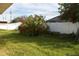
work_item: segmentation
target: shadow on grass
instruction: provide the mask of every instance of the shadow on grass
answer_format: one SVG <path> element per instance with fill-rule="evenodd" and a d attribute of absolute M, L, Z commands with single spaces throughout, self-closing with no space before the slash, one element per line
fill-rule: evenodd
<path fill-rule="evenodd" d="M 49 35 L 45 35 L 35 36 L 28 36 L 22 35 L 18 33 L 9 33 L 11 34 L 4 35 L 2 36 L 3 40 L 1 41 L 0 41 L 2 45 L 2 42 L 4 46 L 8 40 L 9 41 L 10 41 L 14 43 L 36 43 L 36 44 L 45 48 L 51 48 L 49 49 L 58 48 L 73 48 L 73 45 L 77 45 L 79 42 L 76 42 L 72 39 L 74 38 L 68 37 L 61 37 L 57 35 L 51 35 L 53 36 Z M 5 41 L 5 39 L 6 39 L 6 40 Z"/>
<path fill-rule="evenodd" d="M 0 48 L 4 47 L 6 44 L 6 40 L 5 39 L 1 39 L 1 36 L 0 38 Z"/>

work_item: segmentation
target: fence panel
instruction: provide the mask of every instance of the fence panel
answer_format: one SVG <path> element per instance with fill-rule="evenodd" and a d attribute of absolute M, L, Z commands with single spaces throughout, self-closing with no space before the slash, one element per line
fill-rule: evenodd
<path fill-rule="evenodd" d="M 68 34 L 72 33 L 76 33 L 76 32 L 79 27 L 79 23 L 66 22 L 59 22 L 61 23 L 57 22 L 53 23 L 54 22 L 49 23 L 48 21 L 47 25 L 49 26 L 49 31 L 54 32 L 58 32 Z"/>
<path fill-rule="evenodd" d="M 18 29 L 18 28 L 21 24 L 21 22 L 17 22 L 19 23 L 16 23 L 4 24 L 1 23 L 0 25 L 0 29 L 9 30 L 13 30 Z"/>

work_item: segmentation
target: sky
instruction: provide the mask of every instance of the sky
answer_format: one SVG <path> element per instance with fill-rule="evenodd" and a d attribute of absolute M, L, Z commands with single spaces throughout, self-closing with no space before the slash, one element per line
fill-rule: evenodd
<path fill-rule="evenodd" d="M 22 16 L 27 16 L 36 14 L 39 15 L 43 15 L 44 16 L 46 20 L 50 19 L 59 15 L 58 10 L 59 5 L 56 3 L 15 3 L 11 5 L 4 13 L 0 15 L 0 20 L 5 20 L 9 21 L 17 17 Z M 11 13 L 11 14 L 10 15 L 10 13 Z"/>

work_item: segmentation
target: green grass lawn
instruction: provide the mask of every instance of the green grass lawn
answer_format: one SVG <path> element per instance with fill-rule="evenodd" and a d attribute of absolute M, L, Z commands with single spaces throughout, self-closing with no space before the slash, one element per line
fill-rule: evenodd
<path fill-rule="evenodd" d="M 23 55 L 28 56 L 58 56 L 73 55 L 79 55 L 79 42 L 75 42 L 73 38 L 67 37 L 63 37 L 56 35 L 47 35 L 33 36 L 25 36 L 21 35 L 16 31 L 6 31 L 0 30 L 0 55 L 6 55 L 15 56 L 13 55 L 18 56 L 25 56 Z"/>

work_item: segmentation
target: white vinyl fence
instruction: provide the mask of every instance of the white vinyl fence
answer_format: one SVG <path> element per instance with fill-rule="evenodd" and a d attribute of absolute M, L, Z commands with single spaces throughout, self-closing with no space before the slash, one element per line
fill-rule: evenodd
<path fill-rule="evenodd" d="M 76 33 L 78 28 L 79 28 L 79 23 L 77 22 L 78 23 L 66 22 L 49 22 L 47 23 L 49 27 L 49 31 L 53 32 L 66 33 L 64 34 Z"/>
<path fill-rule="evenodd" d="M 18 27 L 23 23 L 19 22 L 17 23 L 16 23 L 4 24 L 0 23 L 0 29 L 9 30 L 14 30 L 18 29 Z"/>

